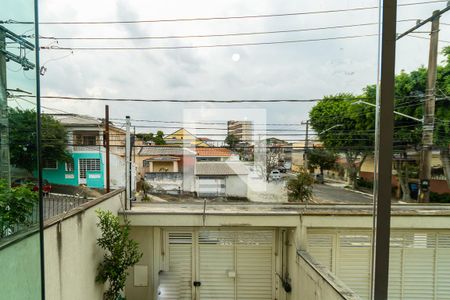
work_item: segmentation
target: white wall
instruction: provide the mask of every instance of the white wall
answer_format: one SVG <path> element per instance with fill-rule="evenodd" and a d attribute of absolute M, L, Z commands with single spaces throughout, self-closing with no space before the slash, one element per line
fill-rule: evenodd
<path fill-rule="evenodd" d="M 59 222 L 62 216 L 58 216 L 46 221 L 46 227 L 44 231 L 44 236 L 46 300 L 72 300 L 87 299 L 91 300 L 102 299 L 104 290 L 103 285 L 95 283 L 96 270 L 98 265 L 102 259 L 103 251 L 96 245 L 96 241 L 101 233 L 97 226 L 97 217 L 95 210 L 99 209 L 112 211 L 115 215 L 122 206 L 125 198 L 125 193 L 121 190 L 119 190 L 86 203 L 66 214 L 65 219 Z"/>
<path fill-rule="evenodd" d="M 227 176 L 226 179 L 226 195 L 228 196 L 241 197 L 247 197 L 247 175 L 244 175 L 240 176 Z"/>
<path fill-rule="evenodd" d="M 110 153 L 110 184 L 111 189 L 115 189 L 124 188 L 126 184 L 125 177 L 126 170 L 125 167 L 125 158 L 115 154 Z M 132 173 L 131 177 L 132 183 L 132 190 L 135 186 L 136 176 L 136 167 L 133 163 L 131 169 Z M 103 158 L 101 159 L 106 163 L 106 155 L 104 151 L 102 154 Z M 106 186 L 106 165 L 105 166 L 105 188 Z"/>

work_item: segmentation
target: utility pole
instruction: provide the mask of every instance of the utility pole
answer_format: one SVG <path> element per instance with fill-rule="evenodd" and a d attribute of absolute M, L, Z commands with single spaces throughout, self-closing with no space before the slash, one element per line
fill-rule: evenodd
<path fill-rule="evenodd" d="M 7 96 L 7 81 L 6 62 L 11 61 L 15 62 L 22 66 L 24 71 L 32 69 L 36 66 L 26 58 L 26 49 L 33 51 L 35 49 L 34 45 L 22 37 L 16 34 L 3 26 L 0 25 L 0 178 L 5 179 L 8 187 L 10 187 L 11 181 L 11 168 L 10 164 L 9 135 L 8 107 Z M 6 50 L 6 38 L 19 45 L 20 56 Z"/>
<path fill-rule="evenodd" d="M 431 26 L 429 55 L 426 94 L 424 105 L 423 128 L 422 140 L 421 163 L 419 175 L 420 179 L 419 202 L 425 203 L 429 202 L 430 192 L 429 188 L 431 175 L 431 168 L 432 152 L 434 127 L 435 111 L 435 93 L 437 73 L 438 40 L 439 38 L 439 28 L 440 10 L 433 11 L 433 17 Z"/>
<path fill-rule="evenodd" d="M 104 142 L 105 148 L 106 154 L 105 152 L 106 160 L 106 192 L 109 193 L 110 191 L 110 140 L 109 119 L 109 105 L 105 105 L 105 125 Z"/>
<path fill-rule="evenodd" d="M 6 64 L 6 59 L 5 55 L 6 47 L 6 40 L 5 33 L 0 29 L 0 144 L 0 178 L 6 180 L 8 188 L 10 186 L 11 182 L 10 162 L 9 141 L 9 135 L 8 112 L 7 93 Z"/>
<path fill-rule="evenodd" d="M 126 200 L 125 209 L 128 210 L 131 208 L 131 156 L 131 136 L 130 131 L 131 125 L 129 116 L 126 116 L 126 135 L 125 156 L 125 164 L 126 166 L 125 171 L 126 193 Z"/>
<path fill-rule="evenodd" d="M 304 150 L 304 166 L 307 171 L 308 171 L 309 163 L 308 165 L 308 160 L 309 142 L 309 126 L 310 120 L 305 121 L 307 122 L 301 122 L 301 125 L 306 125 L 305 143 Z"/>

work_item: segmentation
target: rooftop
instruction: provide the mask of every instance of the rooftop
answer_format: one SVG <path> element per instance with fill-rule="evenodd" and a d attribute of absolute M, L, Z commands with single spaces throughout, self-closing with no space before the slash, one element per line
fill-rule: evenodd
<path fill-rule="evenodd" d="M 247 167 L 241 162 L 198 162 L 196 165 L 196 169 L 195 174 L 198 175 L 247 175 L 248 171 Z"/>
<path fill-rule="evenodd" d="M 230 150 L 226 148 L 210 148 L 204 147 L 206 148 L 196 148 L 197 155 L 200 156 L 219 157 L 228 157 L 232 155 L 232 154 Z"/>
<path fill-rule="evenodd" d="M 186 155 L 195 155 L 195 153 L 193 150 L 186 148 L 174 146 L 145 146 L 147 147 L 142 147 L 139 152 L 139 155 L 143 156 L 147 156 L 168 155 L 177 155 L 181 156 Z"/>

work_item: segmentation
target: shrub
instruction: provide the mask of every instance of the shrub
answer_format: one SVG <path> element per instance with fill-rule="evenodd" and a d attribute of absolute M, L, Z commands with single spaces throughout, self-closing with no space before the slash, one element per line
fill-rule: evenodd
<path fill-rule="evenodd" d="M 29 226 L 33 224 L 33 211 L 38 202 L 38 193 L 32 190 L 32 186 L 28 185 L 19 186 L 19 187 L 10 188 L 5 180 L 0 180 L 0 238 L 6 237 L 15 231 L 18 226 Z"/>
<path fill-rule="evenodd" d="M 448 193 L 441 194 L 433 192 L 430 192 L 430 202 L 439 203 L 450 203 L 450 194 Z"/>
<path fill-rule="evenodd" d="M 99 265 L 97 271 L 96 281 L 102 283 L 109 282 L 109 289 L 104 293 L 105 300 L 115 300 L 120 299 L 120 294 L 124 287 L 128 274 L 126 270 L 137 263 L 143 255 L 138 248 L 138 243 L 129 237 L 130 225 L 127 219 L 124 225 L 120 225 L 119 218 L 108 211 L 96 210 L 99 220 L 98 224 L 102 232 L 102 236 L 97 239 L 97 243 L 105 252 L 103 260 Z"/>
<path fill-rule="evenodd" d="M 357 186 L 359 187 L 373 189 L 373 182 L 371 181 L 369 181 L 363 178 L 364 177 L 359 177 L 357 180 Z"/>
<path fill-rule="evenodd" d="M 289 201 L 299 201 L 304 202 L 310 200 L 312 197 L 312 185 L 314 182 L 313 178 L 305 169 L 301 168 L 295 179 L 294 177 L 287 182 L 288 197 Z"/>

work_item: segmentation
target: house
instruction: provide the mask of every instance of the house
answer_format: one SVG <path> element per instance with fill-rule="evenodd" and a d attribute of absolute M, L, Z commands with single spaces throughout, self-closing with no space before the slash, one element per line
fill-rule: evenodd
<path fill-rule="evenodd" d="M 216 197 L 218 196 L 247 198 L 247 181 L 248 169 L 243 163 L 239 162 L 201 161 L 196 163 L 195 168 L 195 178 L 196 180 L 195 189 L 199 197 Z"/>
<path fill-rule="evenodd" d="M 138 176 L 143 178 L 157 191 L 179 191 L 192 192 L 194 187 L 194 175 L 195 151 L 188 148 L 174 145 L 170 146 L 149 146 L 141 147 L 137 156 L 136 157 L 136 161 L 138 168 Z"/>
<path fill-rule="evenodd" d="M 187 130 L 183 128 L 180 128 L 174 132 L 165 136 L 164 139 L 167 145 L 181 145 L 188 146 L 205 147 L 209 147 L 208 143 L 203 140 L 198 138 L 192 134 Z"/>
<path fill-rule="evenodd" d="M 100 120 L 93 117 L 74 114 L 52 114 L 51 116 L 57 120 L 66 128 L 69 142 L 67 148 L 72 158 L 71 162 L 58 161 L 51 159 L 47 159 L 43 161 L 43 177 L 53 184 L 72 186 L 78 186 L 82 184 L 92 188 L 97 188 L 102 189 L 106 187 L 106 152 L 103 145 L 104 123 Z M 124 154 L 125 152 L 124 147 L 117 146 L 116 148 L 112 147 L 110 154 L 110 185 L 113 189 L 125 186 L 125 176 L 124 172 L 125 166 Z M 124 143 L 124 131 L 120 129 L 110 125 L 110 131 L 114 133 L 115 144 Z M 119 139 L 121 133 L 123 136 L 123 140 Z"/>
<path fill-rule="evenodd" d="M 439 150 L 432 150 L 431 169 L 430 191 L 441 194 L 450 193 L 450 186 L 447 181 L 443 168 L 444 168 L 444 163 L 442 162 Z M 403 159 L 406 159 L 410 161 L 412 165 L 418 166 L 420 163 L 420 153 L 414 149 L 411 149 L 406 152 L 406 157 L 402 158 L 397 155 L 393 157 L 393 165 L 392 186 L 397 188 L 397 195 L 399 195 L 400 189 L 400 184 L 398 178 L 396 161 L 397 162 Z M 373 156 L 368 156 L 362 165 L 359 176 L 368 181 L 373 181 L 374 160 Z M 411 171 L 409 181 L 418 183 L 418 174 Z"/>
<path fill-rule="evenodd" d="M 196 160 L 197 162 L 204 161 L 222 161 L 235 160 L 239 160 L 239 156 L 233 154 L 230 149 L 224 148 L 208 148 L 204 147 L 206 148 L 197 148 L 195 149 L 197 156 L 196 155 Z"/>

